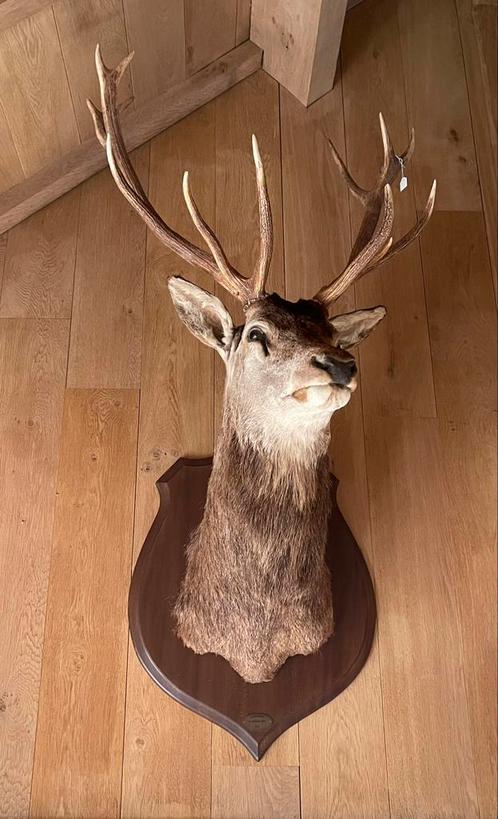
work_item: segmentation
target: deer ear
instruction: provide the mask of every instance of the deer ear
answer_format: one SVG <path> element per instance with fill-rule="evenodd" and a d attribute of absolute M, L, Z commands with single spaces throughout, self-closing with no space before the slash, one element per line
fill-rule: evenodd
<path fill-rule="evenodd" d="M 179 317 L 195 337 L 217 350 L 224 360 L 227 359 L 233 334 L 233 323 L 230 315 L 222 303 L 217 297 L 197 286 L 179 277 L 172 277 L 167 281 L 172 300 Z"/>
<path fill-rule="evenodd" d="M 380 306 L 374 308 L 356 311 L 349 313 L 336 316 L 329 320 L 333 330 L 333 342 L 334 346 L 347 350 L 353 348 L 369 335 L 374 328 L 386 315 L 386 307 Z"/>

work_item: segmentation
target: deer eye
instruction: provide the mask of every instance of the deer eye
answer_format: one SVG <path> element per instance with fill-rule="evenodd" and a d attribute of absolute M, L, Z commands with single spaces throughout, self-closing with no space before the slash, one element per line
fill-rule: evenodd
<path fill-rule="evenodd" d="M 268 355 L 268 349 L 267 336 L 261 328 L 257 327 L 253 327 L 249 332 L 247 338 L 249 342 L 259 342 L 262 344 L 265 354 Z"/>

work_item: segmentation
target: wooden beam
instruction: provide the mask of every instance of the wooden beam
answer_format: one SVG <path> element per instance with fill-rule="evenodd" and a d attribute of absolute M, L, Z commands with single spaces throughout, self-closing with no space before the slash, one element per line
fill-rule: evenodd
<path fill-rule="evenodd" d="M 186 80 L 157 97 L 146 102 L 137 110 L 123 117 L 123 130 L 129 151 L 134 149 L 253 73 L 261 66 L 262 57 L 261 50 L 248 41 Z M 68 191 L 107 165 L 105 155 L 96 139 L 92 137 L 54 163 L 0 195 L 0 234 Z"/>
<path fill-rule="evenodd" d="M 253 0 L 251 19 L 251 40 L 264 50 L 263 68 L 305 105 L 310 104 L 332 88 L 340 46 L 345 13 L 348 5 L 347 0 Z"/>

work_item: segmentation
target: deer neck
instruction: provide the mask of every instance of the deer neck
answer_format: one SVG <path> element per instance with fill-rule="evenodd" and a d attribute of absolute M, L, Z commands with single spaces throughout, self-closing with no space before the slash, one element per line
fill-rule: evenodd
<path fill-rule="evenodd" d="M 227 403 L 224 410 L 222 426 L 215 451 L 212 482 L 216 485 L 217 503 L 224 497 L 233 502 L 233 493 L 243 492 L 248 514 L 252 515 L 257 511 L 258 505 L 272 506 L 274 513 L 281 509 L 287 515 L 294 510 L 300 515 L 316 513 L 317 506 L 323 506 L 323 489 L 328 486 L 328 461 L 327 452 L 330 439 L 329 425 L 315 429 L 301 430 L 283 435 L 276 429 L 273 435 L 266 429 L 260 432 L 249 424 L 244 424 L 236 409 Z"/>

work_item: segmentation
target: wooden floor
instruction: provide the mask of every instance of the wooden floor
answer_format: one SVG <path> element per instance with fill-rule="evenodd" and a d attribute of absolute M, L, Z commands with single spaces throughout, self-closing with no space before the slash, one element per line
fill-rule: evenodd
<path fill-rule="evenodd" d="M 389 317 L 361 349 L 361 386 L 348 408 L 334 417 L 332 454 L 341 484 L 341 506 L 371 566 L 378 598 L 380 627 L 366 670 L 338 699 L 287 732 L 257 765 L 228 734 L 178 706 L 154 686 L 137 661 L 127 634 L 126 601 L 132 567 L 158 505 L 154 481 L 182 454 L 199 456 L 211 453 L 221 405 L 223 372 L 211 353 L 189 336 L 175 317 L 166 288 L 167 275 L 178 271 L 209 287 L 207 276 L 190 271 L 149 235 L 115 189 L 105 171 L 0 238 L 2 252 L 0 314 L 0 814 L 5 817 L 286 817 L 495 819 L 496 812 L 495 747 L 495 288 L 496 82 L 493 64 L 495 4 L 470 0 L 366 0 L 348 14 L 335 90 L 306 110 L 262 71 L 135 152 L 135 163 L 153 202 L 168 221 L 196 239 L 181 199 L 180 172 L 189 167 L 195 192 L 236 266 L 249 273 L 257 252 L 257 213 L 249 135 L 255 129 L 266 158 L 277 239 L 272 283 L 291 297 L 310 296 L 343 265 L 359 215 L 332 167 L 323 133 L 331 136 L 362 183 L 371 182 L 381 153 L 376 113 L 382 109 L 398 148 L 403 148 L 413 123 L 418 143 L 407 192 L 397 197 L 399 225 L 406 228 L 424 202 L 434 175 L 440 184 L 435 214 L 420 244 L 357 286 L 345 305 L 387 305 Z"/>

